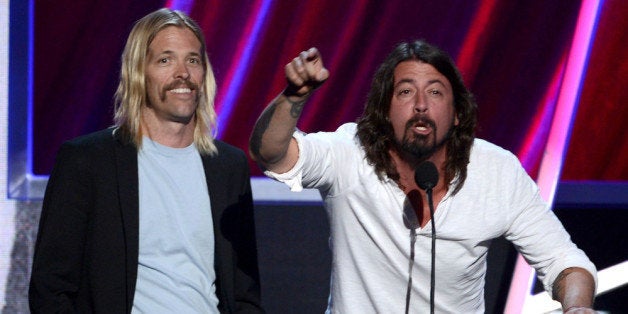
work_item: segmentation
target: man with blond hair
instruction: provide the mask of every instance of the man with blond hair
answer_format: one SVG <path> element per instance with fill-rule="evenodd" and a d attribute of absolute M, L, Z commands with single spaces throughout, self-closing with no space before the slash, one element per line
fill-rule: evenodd
<path fill-rule="evenodd" d="M 115 126 L 65 142 L 60 149 L 46 189 L 35 250 L 29 294 L 30 308 L 33 313 L 68 312 L 91 313 L 254 313 L 261 312 L 253 207 L 248 165 L 245 154 L 241 150 L 213 138 L 216 116 L 214 105 L 216 84 L 207 55 L 203 34 L 197 23 L 182 12 L 161 8 L 137 21 L 128 38 L 123 55 L 120 81 L 116 94 Z"/>

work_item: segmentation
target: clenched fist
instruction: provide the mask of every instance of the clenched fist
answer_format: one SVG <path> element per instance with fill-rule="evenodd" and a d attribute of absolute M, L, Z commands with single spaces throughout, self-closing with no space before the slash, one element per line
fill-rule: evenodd
<path fill-rule="evenodd" d="M 307 95 L 320 86 L 329 76 L 329 71 L 324 67 L 321 55 L 317 48 L 312 47 L 306 51 L 303 51 L 289 63 L 285 66 L 285 70 L 288 86 L 284 92 L 284 95 L 302 97 Z"/>

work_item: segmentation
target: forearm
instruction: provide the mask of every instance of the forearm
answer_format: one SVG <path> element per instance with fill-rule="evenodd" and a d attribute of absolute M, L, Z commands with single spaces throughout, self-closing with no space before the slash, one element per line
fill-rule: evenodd
<path fill-rule="evenodd" d="M 264 111 L 256 123 L 251 136 L 249 148 L 251 156 L 266 169 L 276 172 L 284 172 L 290 170 L 296 163 L 298 156 L 298 145 L 292 137 L 305 102 L 313 91 L 321 85 L 328 78 L 329 72 L 324 68 L 321 56 L 316 48 L 310 48 L 309 50 L 303 51 L 289 63 L 285 67 L 287 86 L 285 90 L 276 98 L 271 103 Z"/>
<path fill-rule="evenodd" d="M 271 168 L 282 163 L 286 158 L 290 158 L 290 144 L 292 140 L 292 136 L 306 100 L 308 96 L 286 96 L 285 93 L 280 93 L 269 105 L 260 116 L 255 125 L 251 136 L 249 149 L 252 157 L 263 166 L 266 168 Z"/>
<path fill-rule="evenodd" d="M 595 290 L 595 282 L 593 277 L 586 269 L 575 267 L 564 269 L 558 276 L 553 285 L 553 298 L 560 302 L 564 311 L 570 313 L 595 313 L 591 310 L 589 311 L 586 309 L 592 309 L 593 305 Z"/>

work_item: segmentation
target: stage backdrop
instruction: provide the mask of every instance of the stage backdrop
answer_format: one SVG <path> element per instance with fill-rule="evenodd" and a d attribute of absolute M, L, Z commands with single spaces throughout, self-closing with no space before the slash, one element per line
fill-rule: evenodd
<path fill-rule="evenodd" d="M 341 123 L 355 120 L 361 113 L 373 72 L 397 42 L 422 38 L 439 46 L 451 54 L 459 65 L 464 78 L 479 103 L 479 136 L 511 150 L 519 156 L 531 175 L 535 177 L 546 140 L 581 1 L 514 1 L 392 0 L 382 1 L 348 0 L 273 1 L 268 0 L 196 1 L 125 1 L 121 0 L 80 2 L 63 0 L 59 1 L 36 1 L 34 9 L 34 68 L 33 173 L 49 174 L 58 147 L 65 140 L 111 125 L 114 93 L 119 74 L 120 54 L 133 21 L 158 7 L 169 6 L 187 11 L 203 28 L 218 84 L 219 137 L 247 151 L 248 139 L 255 120 L 266 105 L 285 85 L 283 66 L 301 51 L 313 46 L 318 47 L 331 74 L 329 80 L 315 94 L 304 110 L 299 126 L 303 131 L 333 130 Z M 618 0 L 608 0 L 603 3 L 588 66 L 562 178 L 568 180 L 628 180 L 628 138 L 623 124 L 628 116 L 628 90 L 624 87 L 628 73 L 627 19 L 628 3 Z M 251 162 L 252 173 L 260 175 L 258 167 Z"/>
<path fill-rule="evenodd" d="M 0 130 L 28 132 L 32 150 L 24 160 L 33 174 L 45 176 L 50 172 L 56 152 L 63 141 L 112 125 L 113 97 L 119 75 L 120 55 L 133 21 L 158 8 L 166 6 L 187 11 L 203 28 L 218 84 L 217 110 L 219 115 L 218 137 L 247 151 L 248 138 L 257 116 L 284 86 L 283 66 L 301 51 L 313 46 L 318 47 L 331 74 L 330 78 L 308 103 L 298 127 L 305 131 L 333 130 L 341 123 L 353 121 L 360 115 L 374 71 L 396 43 L 420 38 L 437 45 L 449 52 L 459 66 L 466 82 L 478 100 L 480 113 L 478 135 L 516 153 L 532 177 L 536 178 L 562 81 L 581 3 L 573 0 L 522 0 L 518 1 L 476 0 L 371 1 L 363 0 L 289 0 L 73 1 L 11 0 L 11 10 L 31 6 L 33 22 L 31 66 L 32 84 L 15 87 L 32 101 L 32 118 L 26 127 L 5 127 L 6 104 L 0 100 Z M 628 181 L 628 142 L 624 125 L 628 117 L 628 92 L 625 87 L 628 77 L 628 3 L 621 0 L 602 1 L 579 96 L 572 134 L 569 140 L 561 180 Z M 326 300 L 329 261 L 325 220 L 318 205 L 287 209 L 291 204 L 256 204 L 261 267 L 266 305 L 289 308 L 293 304 L 285 302 L 285 293 L 317 295 L 312 299 L 290 298 L 311 312 L 321 312 Z M 33 245 L 41 203 L 37 200 L 2 200 L 0 234 L 0 278 L 3 313 L 27 313 L 26 296 Z M 586 204 L 586 196 L 564 206 L 557 204 L 558 214 L 576 241 L 602 269 L 626 260 L 625 203 L 609 207 Z M 504 299 L 487 298 L 489 308 L 503 308 Z M 504 277 L 500 295 L 507 292 L 509 271 L 499 273 Z M 29 35 L 14 40 L 10 45 L 28 45 Z M 288 239 L 281 230 L 292 230 L 301 236 Z M 611 309 L 610 303 L 598 298 L 601 309 Z M 11 102 L 8 112 L 25 111 Z M 623 303 L 626 287 L 614 297 Z M 2 133 L 0 156 L 4 157 L 5 137 Z M 5 182 L 6 168 L 0 166 L 1 183 Z M 252 174 L 260 175 L 258 167 L 251 162 Z M 23 27 L 24 19 L 10 27 Z M 626 311 L 625 303 L 615 307 Z M 7 249 L 11 248 L 10 269 Z M 286 285 L 304 284 L 293 289 Z"/>

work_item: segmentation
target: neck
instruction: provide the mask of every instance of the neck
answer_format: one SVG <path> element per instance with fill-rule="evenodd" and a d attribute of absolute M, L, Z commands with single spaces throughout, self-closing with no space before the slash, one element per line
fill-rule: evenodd
<path fill-rule="evenodd" d="M 420 190 L 415 181 L 414 178 L 415 171 L 417 167 L 421 162 L 430 161 L 436 166 L 439 174 L 439 179 L 437 185 L 432 189 L 434 194 L 442 192 L 447 190 L 448 186 L 444 179 L 444 169 L 443 169 L 446 158 L 445 148 L 436 152 L 428 158 L 423 160 L 418 160 L 399 155 L 399 153 L 391 150 L 390 153 L 391 157 L 400 176 L 398 184 L 406 193 L 415 189 Z"/>
<path fill-rule="evenodd" d="M 191 145 L 194 141 L 195 118 L 192 118 L 188 123 L 184 123 L 172 121 L 159 121 L 154 115 L 142 113 L 141 130 L 143 135 L 148 137 L 152 140 L 162 145 L 175 148 L 182 148 Z"/>

